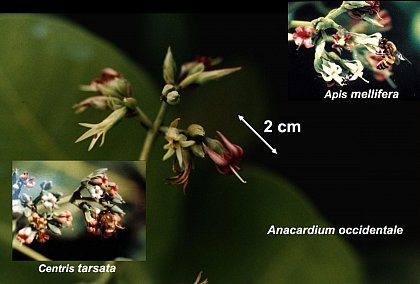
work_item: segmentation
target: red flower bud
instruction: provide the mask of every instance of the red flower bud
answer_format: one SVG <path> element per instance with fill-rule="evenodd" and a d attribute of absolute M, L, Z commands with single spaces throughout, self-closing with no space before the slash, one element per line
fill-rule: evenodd
<path fill-rule="evenodd" d="M 244 153 L 243 149 L 239 146 L 230 142 L 221 132 L 217 131 L 217 133 L 225 149 L 220 153 L 215 151 L 206 145 L 205 144 L 205 149 L 209 157 L 215 164 L 216 168 L 221 174 L 226 175 L 233 173 L 242 181 L 240 182 L 246 183 L 239 175 L 239 174 L 235 171 L 239 169 L 239 165 Z"/>

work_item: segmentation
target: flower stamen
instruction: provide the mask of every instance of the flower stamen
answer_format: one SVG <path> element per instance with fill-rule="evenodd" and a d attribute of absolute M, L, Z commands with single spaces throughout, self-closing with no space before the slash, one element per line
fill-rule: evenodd
<path fill-rule="evenodd" d="M 244 180 L 235 169 L 235 168 L 230 165 L 229 166 L 229 167 L 231 170 L 240 181 L 244 184 L 248 183 L 247 182 L 247 181 Z"/>

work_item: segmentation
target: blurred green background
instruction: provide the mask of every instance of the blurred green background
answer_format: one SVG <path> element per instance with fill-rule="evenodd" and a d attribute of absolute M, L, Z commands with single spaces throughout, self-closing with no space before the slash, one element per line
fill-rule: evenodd
<path fill-rule="evenodd" d="M 351 151 L 344 156 L 340 147 L 326 147 L 339 125 L 349 128 L 354 110 L 345 105 L 337 108 L 313 103 L 291 103 L 286 101 L 287 87 L 287 45 L 281 27 L 285 24 L 286 14 L 212 14 L 192 15 L 188 14 L 62 15 L 1 15 L 0 100 L 2 107 L 0 122 L 1 185 L 10 189 L 11 160 L 132 160 L 137 159 L 145 133 L 134 119 L 123 121 L 108 133 L 105 145 L 87 152 L 88 142 L 72 143 L 85 131 L 77 122 L 98 123 L 106 114 L 97 110 L 75 115 L 70 107 L 85 97 L 78 90 L 78 86 L 98 76 L 102 67 L 114 67 L 132 82 L 134 95 L 145 110 L 153 117 L 159 105 L 162 60 L 169 44 L 178 64 L 194 59 L 199 54 L 224 57 L 223 66 L 243 66 L 241 72 L 183 95 L 182 104 L 169 110 L 165 123 L 181 116 L 181 128 L 195 122 L 203 125 L 210 136 L 218 130 L 245 149 L 243 176 L 249 183 L 242 185 L 232 176 L 220 176 L 209 160 L 196 161 L 187 193 L 165 184 L 165 178 L 171 175 L 171 162 L 162 162 L 164 139 L 158 139 L 147 163 L 147 260 L 143 262 L 119 262 L 116 274 L 106 281 L 113 283 L 192 283 L 200 270 L 212 283 L 346 283 L 381 282 L 385 274 L 387 279 L 419 279 L 414 266 L 418 259 L 418 248 L 411 240 L 416 234 L 409 235 L 409 242 L 399 239 L 386 241 L 375 248 L 398 247 L 379 256 L 376 250 L 364 250 L 377 241 L 373 238 L 364 243 L 332 236 L 266 236 L 269 226 L 350 225 L 352 220 L 358 225 L 371 221 L 360 216 L 369 216 L 353 201 L 369 202 L 346 187 L 353 176 L 341 174 L 358 166 Z M 10 213 L 10 194 L 6 192 L 0 202 L 4 211 L 0 216 L 2 233 L 0 250 L 4 273 L 1 282 L 18 283 L 25 281 L 59 281 L 69 283 L 94 281 L 99 275 L 56 274 L 44 275 L 37 272 L 38 263 L 11 261 Z M 280 136 L 274 133 L 265 137 L 278 148 L 279 155 L 274 157 L 254 135 L 237 120 L 237 114 L 241 114 L 261 132 L 265 118 L 281 121 L 300 120 L 306 129 L 300 136 Z M 386 274 L 376 264 L 378 259 L 383 260 L 381 267 L 396 267 Z M 378 217 L 375 222 L 384 224 L 389 221 Z M 361 137 L 356 142 L 361 148 L 364 144 Z M 361 106 L 360 112 L 368 111 L 368 106 Z M 89 28 L 91 33 L 74 22 Z M 317 122 L 324 122 L 322 130 Z M 288 180 L 299 185 L 300 190 Z M 348 168 L 342 166 L 350 161 Z M 405 256 L 409 250 L 411 258 Z"/>

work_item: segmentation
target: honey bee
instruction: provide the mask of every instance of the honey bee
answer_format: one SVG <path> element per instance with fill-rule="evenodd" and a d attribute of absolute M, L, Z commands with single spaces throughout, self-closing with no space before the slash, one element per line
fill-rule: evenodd
<path fill-rule="evenodd" d="M 412 64 L 407 58 L 398 51 L 396 45 L 391 41 L 385 38 L 381 38 L 379 42 L 379 48 L 382 50 L 376 54 L 381 55 L 383 59 L 376 65 L 377 69 L 382 70 L 389 68 L 390 66 L 394 64 L 398 65 L 401 59 L 402 60 L 406 61 L 411 64 Z"/>

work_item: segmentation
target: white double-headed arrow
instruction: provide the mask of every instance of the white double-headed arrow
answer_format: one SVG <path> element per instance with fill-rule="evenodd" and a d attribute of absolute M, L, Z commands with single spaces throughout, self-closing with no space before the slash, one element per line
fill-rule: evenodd
<path fill-rule="evenodd" d="M 270 145 L 253 127 L 245 120 L 243 116 L 239 115 L 238 116 L 239 120 L 245 124 L 252 132 L 254 132 L 257 137 L 268 146 L 272 153 L 277 154 L 277 150 Z"/>

